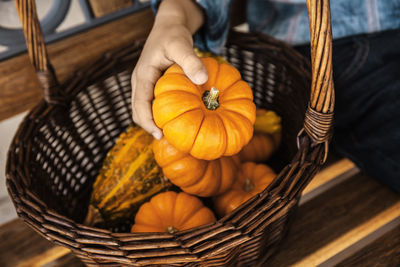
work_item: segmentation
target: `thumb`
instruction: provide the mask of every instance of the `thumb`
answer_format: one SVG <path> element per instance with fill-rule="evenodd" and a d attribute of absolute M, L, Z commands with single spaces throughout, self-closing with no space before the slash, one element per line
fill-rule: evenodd
<path fill-rule="evenodd" d="M 188 78 L 194 83 L 199 85 L 204 84 L 208 79 L 208 75 L 206 69 L 201 60 L 195 53 L 191 46 L 184 43 L 179 43 L 174 46 L 171 50 L 172 50 L 170 54 L 170 59 L 174 61 L 181 67 Z"/>

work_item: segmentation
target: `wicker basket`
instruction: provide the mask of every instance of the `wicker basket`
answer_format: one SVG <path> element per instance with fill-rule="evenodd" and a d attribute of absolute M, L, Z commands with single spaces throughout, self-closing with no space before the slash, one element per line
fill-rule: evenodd
<path fill-rule="evenodd" d="M 113 232 L 80 224 L 86 214 L 92 185 L 104 158 L 118 136 L 131 122 L 130 109 L 130 73 L 141 52 L 142 42 L 137 42 L 128 48 L 106 55 L 86 68 L 74 74 L 70 80 L 63 84 L 59 84 L 49 62 L 36 14 L 34 0 L 16 0 L 22 22 L 30 57 L 43 88 L 44 98 L 25 118 L 18 130 L 9 150 L 7 166 L 7 185 L 18 214 L 25 222 L 48 240 L 71 249 L 88 266 L 117 266 L 121 265 L 139 266 L 157 264 L 199 266 L 262 265 L 275 250 L 286 231 L 288 223 L 297 205 L 300 194 L 325 160 L 331 132 L 334 101 L 331 62 L 331 35 L 329 5 L 329 0 L 309 0 L 312 58 L 312 81 L 307 61 L 287 45 L 263 35 L 255 34 L 231 33 L 224 53 L 227 59 L 241 71 L 243 77 L 253 88 L 257 106 L 275 110 L 283 119 L 283 143 L 274 161 L 279 174 L 271 185 L 230 214 L 212 224 L 172 234 L 163 233 L 141 234 L 122 233 Z"/>

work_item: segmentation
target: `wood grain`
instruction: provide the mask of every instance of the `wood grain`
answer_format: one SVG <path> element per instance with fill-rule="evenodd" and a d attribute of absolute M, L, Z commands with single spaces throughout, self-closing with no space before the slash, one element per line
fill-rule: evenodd
<path fill-rule="evenodd" d="M 299 261 L 292 265 L 297 267 L 306 266 L 317 266 L 323 263 L 332 257 L 359 241 L 363 238 L 369 235 L 386 224 L 399 217 L 400 213 L 400 200 L 387 209 L 379 213 L 372 218 L 354 228 L 342 235 L 338 238 L 329 243 L 303 258 Z"/>
<path fill-rule="evenodd" d="M 0 266 L 5 267 L 14 267 L 19 265 L 26 260 L 36 256 L 37 255 L 42 255 L 56 246 L 52 243 L 48 241 L 24 224 L 21 220 L 17 219 L 10 222 L 0 227 Z"/>
<path fill-rule="evenodd" d="M 302 193 L 304 195 L 316 189 L 322 185 L 327 183 L 332 180 L 352 170 L 356 167 L 353 162 L 347 159 L 342 159 L 338 161 L 323 169 L 318 173 L 316 175 L 313 179 L 304 190 Z"/>
<path fill-rule="evenodd" d="M 63 257 L 71 252 L 69 249 L 59 246 L 55 246 L 41 254 L 39 254 L 30 258 L 23 262 L 19 263 L 16 267 L 39 267 L 44 265 L 50 262 L 55 261 Z"/>
<path fill-rule="evenodd" d="M 150 8 L 143 11 L 120 19 L 65 39 L 47 46 L 51 62 L 56 70 L 57 76 L 60 82 L 66 81 L 68 77 L 74 76 L 74 71 L 78 70 L 90 62 L 95 60 L 108 51 L 116 50 L 119 47 L 128 45 L 137 39 L 145 37 L 149 32 L 153 23 L 154 16 Z M 0 62 L 0 121 L 22 112 L 31 108 L 38 103 L 42 96 L 41 92 L 34 70 L 29 61 L 28 55 L 26 53 L 10 59 Z"/>
<path fill-rule="evenodd" d="M 400 266 L 400 225 L 394 229 L 390 231 L 377 240 L 337 265 L 339 267 L 343 267 L 350 266 L 354 267 L 375 266 Z"/>
<path fill-rule="evenodd" d="M 327 191 L 323 194 L 302 205 L 297 211 L 297 215 L 290 229 L 287 237 L 282 244 L 279 253 L 272 258 L 269 266 L 288 266 L 296 263 L 308 256 L 338 239 L 357 227 L 367 222 L 382 212 L 384 212 L 394 205 L 400 200 L 400 196 L 368 177 L 358 174 Z"/>
<path fill-rule="evenodd" d="M 71 253 L 68 254 L 58 259 L 51 263 L 52 265 L 50 266 L 59 267 L 85 267 L 85 264 L 81 261 L 75 256 Z"/>
<path fill-rule="evenodd" d="M 114 12 L 130 6 L 133 4 L 133 0 L 111 0 L 113 1 L 107 0 L 89 0 L 92 9 L 95 16 L 96 17 L 101 17 L 103 16 Z"/>
<path fill-rule="evenodd" d="M 347 159 L 341 159 L 327 166 L 318 173 L 316 175 L 302 193 L 302 196 L 299 202 L 299 205 L 302 205 L 313 198 L 319 195 L 347 179 L 360 172 L 360 170 L 356 167 L 354 163 Z"/>

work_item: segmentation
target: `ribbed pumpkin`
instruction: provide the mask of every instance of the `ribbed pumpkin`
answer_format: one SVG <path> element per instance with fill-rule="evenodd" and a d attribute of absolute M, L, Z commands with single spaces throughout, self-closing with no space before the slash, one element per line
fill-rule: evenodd
<path fill-rule="evenodd" d="M 195 158 L 189 154 L 179 151 L 166 140 L 166 138 L 164 138 L 159 141 L 155 139 L 153 146 L 154 153 L 156 162 L 162 167 L 164 175 L 174 184 L 179 187 L 184 191 L 191 194 L 203 197 L 213 196 L 224 192 L 229 189 L 236 178 L 238 166 L 238 157 L 222 157 L 216 160 L 208 161 Z"/>
<path fill-rule="evenodd" d="M 255 162 L 264 162 L 269 159 L 272 154 L 278 149 L 281 139 L 281 119 L 276 113 L 272 111 L 268 111 L 264 109 L 257 109 L 256 114 L 256 118 L 254 126 L 254 134 L 252 138 L 248 144 L 240 151 L 239 156 L 242 162 L 250 161 Z"/>
<path fill-rule="evenodd" d="M 207 51 L 201 51 L 200 49 L 196 48 L 194 48 L 194 50 L 197 56 L 200 57 L 212 57 L 218 61 L 216 62 L 223 63 L 229 63 L 222 56 L 211 53 L 213 52 Z"/>
<path fill-rule="evenodd" d="M 153 137 L 138 126 L 131 126 L 123 133 L 118 138 L 114 146 L 108 153 L 99 174 L 96 178 L 91 196 L 89 210 L 84 224 L 92 225 L 99 223 L 104 223 L 108 225 L 112 225 L 119 220 L 131 218 L 143 202 L 147 201 L 150 197 L 166 189 L 172 185 L 163 177 L 161 168 L 156 163 L 152 149 Z"/>
<path fill-rule="evenodd" d="M 276 176 L 275 172 L 268 166 L 263 164 L 256 164 L 252 162 L 247 162 L 242 164 L 241 169 L 235 182 L 230 189 L 226 192 L 214 198 L 215 209 L 220 216 L 224 216 L 234 210 L 253 196 L 263 191 L 273 180 Z"/>
<path fill-rule="evenodd" d="M 209 208 L 205 207 L 199 199 L 184 192 L 176 193 L 177 192 L 168 191 L 152 197 L 152 199 L 141 206 L 135 217 L 135 224 L 131 227 L 131 232 L 161 232 L 176 233 L 174 232 L 185 230 L 206 224 L 214 222 L 216 219 L 213 213 Z"/>
<path fill-rule="evenodd" d="M 223 156 L 230 156 L 239 152 L 250 140 L 252 136 L 256 112 L 252 92 L 247 83 L 242 80 L 239 72 L 232 66 L 226 63 L 219 64 L 214 58 L 201 58 L 208 72 L 208 81 L 200 86 L 193 84 L 186 76 L 181 68 L 177 65 L 172 65 L 158 81 L 154 89 L 153 115 L 156 125 L 161 128 L 166 139 L 179 150 L 200 159 L 213 160 Z"/>

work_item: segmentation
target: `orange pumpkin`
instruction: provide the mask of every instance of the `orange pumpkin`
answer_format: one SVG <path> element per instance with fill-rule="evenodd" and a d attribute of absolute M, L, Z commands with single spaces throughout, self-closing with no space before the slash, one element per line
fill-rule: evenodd
<path fill-rule="evenodd" d="M 242 162 L 250 161 L 255 162 L 263 162 L 269 159 L 272 154 L 278 149 L 281 139 L 281 121 L 280 117 L 273 112 L 262 109 L 257 109 L 256 114 L 257 114 L 255 123 L 254 128 L 254 134 L 252 138 L 248 144 L 240 151 L 239 156 Z"/>
<path fill-rule="evenodd" d="M 199 199 L 183 192 L 179 193 L 168 191 L 154 196 L 150 201 L 143 204 L 140 208 L 135 217 L 135 224 L 131 227 L 131 232 L 165 232 L 172 233 L 188 229 L 213 222 L 216 220 L 214 214 L 209 208 L 205 207 Z"/>
<path fill-rule="evenodd" d="M 179 150 L 200 159 L 213 160 L 223 156 L 230 156 L 239 152 L 251 139 L 253 132 L 253 126 L 255 119 L 255 106 L 253 102 L 253 94 L 247 83 L 242 80 L 239 72 L 232 66 L 226 63 L 219 63 L 213 58 L 201 58 L 208 72 L 208 81 L 204 84 L 199 86 L 192 83 L 186 76 L 181 68 L 177 65 L 172 65 L 158 81 L 155 86 L 154 95 L 155 96 L 152 107 L 154 120 L 157 126 L 161 128 L 166 139 Z"/>
<path fill-rule="evenodd" d="M 216 160 L 208 161 L 195 158 L 189 154 L 178 150 L 167 141 L 165 137 L 159 141 L 155 140 L 153 144 L 153 148 L 155 159 L 159 166 L 161 167 L 166 178 L 186 192 L 195 195 L 205 197 L 213 196 L 224 192 L 229 189 L 235 180 L 237 175 L 238 163 L 237 157 L 222 157 Z"/>
<path fill-rule="evenodd" d="M 215 209 L 219 215 L 223 216 L 229 213 L 245 202 L 253 196 L 263 191 L 273 180 L 276 176 L 275 172 L 271 168 L 266 165 L 262 164 L 256 164 L 252 162 L 247 162 L 242 164 L 242 168 L 235 182 L 232 186 L 230 190 L 214 198 Z"/>

